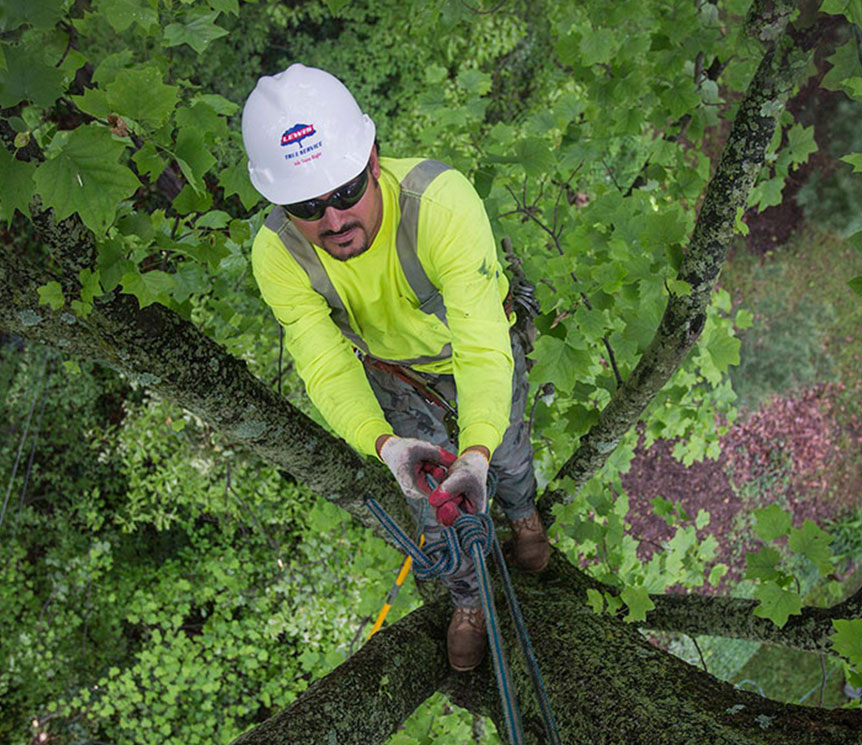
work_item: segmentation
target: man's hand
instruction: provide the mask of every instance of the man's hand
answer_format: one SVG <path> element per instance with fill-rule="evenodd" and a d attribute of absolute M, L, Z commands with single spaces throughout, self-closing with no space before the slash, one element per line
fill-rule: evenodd
<path fill-rule="evenodd" d="M 431 488 L 428 484 L 427 476 L 431 475 L 437 482 L 441 481 L 447 469 L 457 461 L 453 453 L 423 440 L 390 436 L 378 446 L 378 453 L 381 459 L 389 468 L 405 496 L 410 499 L 426 499 L 431 493 Z"/>
<path fill-rule="evenodd" d="M 489 467 L 488 450 L 484 448 L 470 448 L 464 451 L 451 466 L 447 477 L 430 495 L 429 502 L 435 508 L 438 522 L 447 526 L 452 525 L 457 517 L 460 507 L 472 514 L 479 514 L 485 510 L 487 499 L 487 489 L 486 485 Z"/>

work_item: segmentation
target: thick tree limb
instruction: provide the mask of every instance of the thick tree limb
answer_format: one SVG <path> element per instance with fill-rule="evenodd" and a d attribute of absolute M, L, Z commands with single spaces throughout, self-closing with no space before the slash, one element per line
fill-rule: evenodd
<path fill-rule="evenodd" d="M 160 395 L 195 413 L 221 431 L 228 439 L 250 449 L 275 466 L 286 471 L 323 496 L 347 510 L 358 522 L 378 528 L 362 501 L 371 494 L 405 524 L 410 524 L 403 497 L 384 466 L 361 458 L 250 373 L 245 365 L 166 307 L 155 304 L 141 310 L 133 296 L 113 293 L 96 300 L 94 311 L 84 320 L 63 309 L 55 311 L 40 303 L 36 288 L 54 278 L 25 257 L 15 255 L 9 246 L 0 247 L 0 328 L 22 337 L 51 344 L 71 354 L 107 363 Z M 84 257 L 91 254 L 92 238 L 75 215 L 55 225 L 50 211 L 34 209 L 33 220 L 62 270 L 64 290 L 73 287 L 77 292 L 76 277 Z"/>
<path fill-rule="evenodd" d="M 346 745 L 369 745 L 387 740 L 414 709 L 437 690 L 450 671 L 445 654 L 445 630 L 449 615 L 448 600 L 428 604 L 378 633 L 353 656 L 328 675 L 317 681 L 293 704 L 234 741 L 234 745 Z"/>
<path fill-rule="evenodd" d="M 790 617 L 784 627 L 779 628 L 772 621 L 754 616 L 752 611 L 758 602 L 753 600 L 695 595 L 661 595 L 651 596 L 656 608 L 648 613 L 646 621 L 639 625 L 649 629 L 746 639 L 781 646 L 816 652 L 833 652 L 828 636 L 833 632 L 832 619 L 850 619 L 862 617 L 862 589 L 846 600 L 829 608 L 805 607 L 800 615 Z"/>
<path fill-rule="evenodd" d="M 600 470 L 623 436 L 636 423 L 643 412 L 679 366 L 698 338 L 705 324 L 706 311 L 714 285 L 731 243 L 738 210 L 745 208 L 749 194 L 764 162 L 766 150 L 775 128 L 776 118 L 783 108 L 795 84 L 798 71 L 804 68 L 810 51 L 822 30 L 817 28 L 796 41 L 787 33 L 768 48 L 740 106 L 716 171 L 708 185 L 703 204 L 677 277 L 688 283 L 692 291 L 686 296 L 671 294 L 658 330 L 635 368 L 602 411 L 600 419 L 580 441 L 578 448 L 558 472 L 557 479 L 567 477 L 579 488 Z M 550 507 L 566 498 L 563 492 L 548 490 L 538 503 L 546 525 L 553 521 Z M 787 15 L 776 11 L 769 18 L 770 39 L 786 23 Z"/>

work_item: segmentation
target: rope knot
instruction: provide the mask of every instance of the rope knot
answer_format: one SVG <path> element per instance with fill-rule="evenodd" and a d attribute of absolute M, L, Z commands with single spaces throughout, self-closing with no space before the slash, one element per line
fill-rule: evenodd
<path fill-rule="evenodd" d="M 453 527 L 457 534 L 458 542 L 461 548 L 468 556 L 472 556 L 472 548 L 477 545 L 483 555 L 487 555 L 491 549 L 492 541 L 492 522 L 489 516 L 485 513 L 478 515 L 471 515 L 467 514 L 459 516 L 454 523 Z"/>

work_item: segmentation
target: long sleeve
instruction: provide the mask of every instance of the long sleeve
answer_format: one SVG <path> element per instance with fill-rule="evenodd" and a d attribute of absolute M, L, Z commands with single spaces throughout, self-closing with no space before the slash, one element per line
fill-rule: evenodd
<path fill-rule="evenodd" d="M 375 440 L 381 435 L 392 431 L 370 387 L 361 364 L 349 343 L 330 318 L 330 310 L 324 298 L 313 290 L 306 274 L 285 249 L 275 233 L 264 227 L 256 238 L 252 254 L 253 271 L 263 297 L 284 329 L 286 346 L 306 387 L 309 397 L 332 428 L 357 450 L 366 454 L 375 454 Z"/>

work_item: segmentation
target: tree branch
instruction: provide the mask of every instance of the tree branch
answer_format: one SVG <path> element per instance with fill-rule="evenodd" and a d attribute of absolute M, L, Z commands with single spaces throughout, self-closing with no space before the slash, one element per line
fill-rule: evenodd
<path fill-rule="evenodd" d="M 64 309 L 55 311 L 40 303 L 36 288 L 53 279 L 25 256 L 15 256 L 10 246 L 0 248 L 0 327 L 22 337 L 52 344 L 67 353 L 101 361 L 206 420 L 231 440 L 256 452 L 260 457 L 305 483 L 311 489 L 347 510 L 358 522 L 378 530 L 376 522 L 364 505 L 364 499 L 373 494 L 402 524 L 411 524 L 404 500 L 387 470 L 380 464 L 360 457 L 249 372 L 246 365 L 170 310 L 156 303 L 141 310 L 135 297 L 114 292 L 95 300 L 95 308 L 85 320 Z M 32 209 L 35 226 L 63 271 L 64 292 L 72 287 L 78 292 L 77 274 L 96 253 L 92 236 L 75 215 L 55 224 L 52 213 L 34 205 Z"/>
<path fill-rule="evenodd" d="M 655 609 L 647 614 L 646 621 L 639 625 L 649 629 L 744 639 L 808 651 L 834 653 L 829 637 L 834 631 L 831 620 L 862 618 L 862 589 L 848 599 L 829 608 L 805 607 L 800 615 L 791 616 L 781 629 L 770 620 L 753 616 L 753 610 L 759 604 L 754 600 L 696 595 L 651 595 Z"/>

